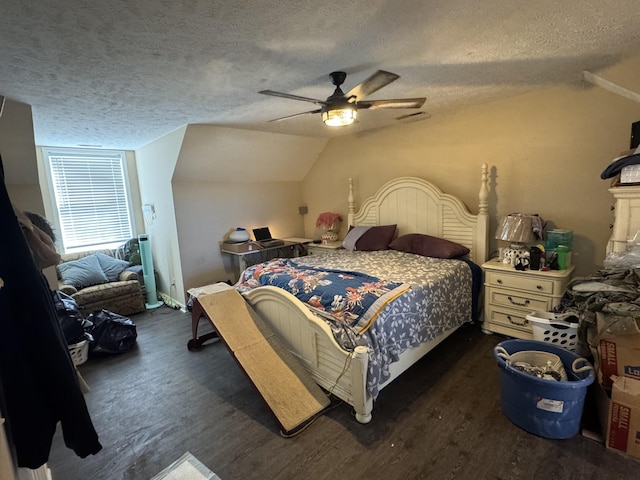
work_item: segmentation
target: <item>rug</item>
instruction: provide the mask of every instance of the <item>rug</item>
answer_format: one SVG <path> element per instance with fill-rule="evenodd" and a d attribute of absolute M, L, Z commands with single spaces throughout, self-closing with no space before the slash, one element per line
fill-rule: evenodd
<path fill-rule="evenodd" d="M 189 452 L 187 452 L 157 475 L 150 480 L 221 480 L 216 474 L 212 472 L 194 456 Z"/>

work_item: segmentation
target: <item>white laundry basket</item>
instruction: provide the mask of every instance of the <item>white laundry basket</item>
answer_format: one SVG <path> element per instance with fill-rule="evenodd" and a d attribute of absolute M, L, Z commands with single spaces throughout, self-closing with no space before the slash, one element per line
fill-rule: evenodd
<path fill-rule="evenodd" d="M 68 347 L 73 364 L 76 366 L 80 365 L 86 362 L 88 358 L 89 343 L 87 340 L 83 340 L 77 343 L 68 345 Z"/>
<path fill-rule="evenodd" d="M 534 312 L 526 317 L 532 327 L 533 335 L 535 340 L 541 341 L 565 348 L 570 351 L 575 352 L 578 344 L 578 337 L 577 332 L 579 323 L 576 315 L 560 315 L 550 312 Z"/>

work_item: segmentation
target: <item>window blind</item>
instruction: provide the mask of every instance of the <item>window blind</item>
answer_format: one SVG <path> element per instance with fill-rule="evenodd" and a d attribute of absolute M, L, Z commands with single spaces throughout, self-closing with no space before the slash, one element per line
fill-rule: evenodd
<path fill-rule="evenodd" d="M 123 152 L 107 153 L 97 152 L 88 154 L 58 153 L 51 151 L 48 155 L 52 183 L 62 240 L 65 252 L 109 247 L 123 243 L 133 236 L 124 154 Z"/>

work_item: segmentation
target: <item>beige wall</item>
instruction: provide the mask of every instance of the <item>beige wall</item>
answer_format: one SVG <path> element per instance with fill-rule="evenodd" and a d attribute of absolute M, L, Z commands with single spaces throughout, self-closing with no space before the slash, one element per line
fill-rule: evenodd
<path fill-rule="evenodd" d="M 640 119 L 640 104 L 594 87 L 563 87 L 549 89 L 505 100 L 467 108 L 450 114 L 436 115 L 427 120 L 359 135 L 338 138 L 330 142 L 303 182 L 303 199 L 309 206 L 310 213 L 305 220 L 307 236 L 313 232 L 313 223 L 318 212 L 332 210 L 347 215 L 347 178 L 353 177 L 358 203 L 388 179 L 403 175 L 419 176 L 432 181 L 446 192 L 461 197 L 471 211 L 476 214 L 481 164 L 486 162 L 490 168 L 490 232 L 494 232 L 499 217 L 510 212 L 537 213 L 547 220 L 551 227 L 572 229 L 574 233 L 574 260 L 579 276 L 591 273 L 602 264 L 610 232 L 612 196 L 607 192 L 609 181 L 600 180 L 600 173 L 618 153 L 628 148 L 631 123 Z M 492 238 L 492 249 L 497 249 L 497 242 Z"/>
<path fill-rule="evenodd" d="M 0 120 L 0 155 L 2 156 L 6 187 L 13 204 L 20 209 L 44 214 L 45 212 L 39 185 L 37 169 L 31 106 L 13 101 L 7 99 Z"/>
<path fill-rule="evenodd" d="M 149 234 L 154 268 L 158 275 L 156 286 L 157 291 L 165 294 L 179 302 L 184 304 L 184 296 L 180 293 L 184 291 L 180 259 L 180 246 L 178 240 L 174 199 L 171 182 L 185 133 L 187 127 L 182 127 L 168 134 L 140 149 L 135 152 L 140 189 L 140 204 L 148 204 L 153 206 L 155 214 L 144 218 L 144 233 Z"/>
<path fill-rule="evenodd" d="M 268 226 L 274 238 L 301 237 L 304 229 L 302 217 L 298 212 L 298 206 L 301 200 L 301 182 L 254 182 L 250 183 L 228 182 L 221 183 L 205 182 L 201 183 L 173 183 L 179 241 L 185 287 L 190 288 L 228 280 L 235 282 L 237 273 L 232 262 L 232 257 L 220 253 L 220 242 L 227 238 L 229 233 L 237 227 L 243 227 L 249 230 L 258 227 Z"/>

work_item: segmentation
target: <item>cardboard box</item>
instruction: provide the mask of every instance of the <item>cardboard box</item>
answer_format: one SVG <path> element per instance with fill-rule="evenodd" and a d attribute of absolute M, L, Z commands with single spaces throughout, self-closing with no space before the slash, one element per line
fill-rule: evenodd
<path fill-rule="evenodd" d="M 610 389 L 612 386 L 611 376 L 625 376 L 637 379 L 640 379 L 640 334 L 617 334 L 604 331 L 600 335 L 597 347 L 598 353 L 596 364 L 598 380 L 605 388 Z M 602 331 L 607 321 L 612 319 L 598 311 L 597 315 L 598 327 L 598 331 Z"/>
<path fill-rule="evenodd" d="M 251 251 L 256 251 L 261 248 L 254 242 L 248 241 L 246 242 L 235 243 L 229 242 L 223 242 L 219 245 L 221 245 L 221 250 L 224 252 L 241 253 L 245 253 Z"/>
<path fill-rule="evenodd" d="M 609 411 L 606 432 L 606 448 L 614 449 L 640 459 L 640 379 L 624 377 L 615 377 L 612 386 L 612 395 L 609 404 Z"/>

